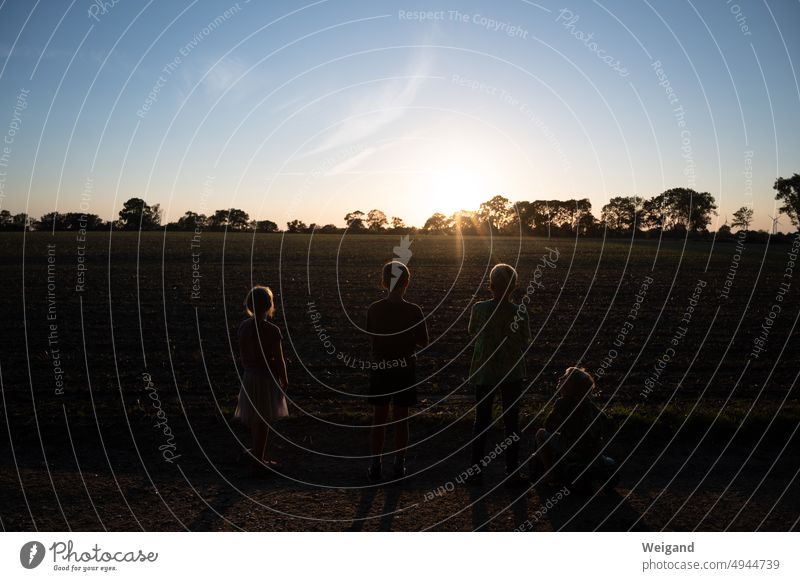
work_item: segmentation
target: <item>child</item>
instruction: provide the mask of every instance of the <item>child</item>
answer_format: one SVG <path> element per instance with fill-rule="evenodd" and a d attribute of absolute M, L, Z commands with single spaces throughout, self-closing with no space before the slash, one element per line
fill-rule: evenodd
<path fill-rule="evenodd" d="M 273 316 L 275 309 L 272 292 L 269 287 L 256 286 L 246 295 L 245 306 L 248 317 L 238 327 L 240 358 L 244 371 L 235 417 L 251 427 L 253 461 L 251 471 L 252 476 L 269 476 L 269 468 L 278 464 L 269 458 L 267 452 L 267 439 L 269 431 L 269 422 L 289 415 L 284 391 L 288 388 L 287 371 L 282 349 L 282 335 L 280 329 L 268 319 Z"/>
<path fill-rule="evenodd" d="M 473 306 L 468 328 L 470 335 L 476 335 L 470 373 L 471 380 L 475 387 L 476 409 L 473 433 L 472 454 L 472 463 L 480 468 L 490 423 L 495 395 L 499 390 L 502 400 L 504 424 L 507 447 L 505 458 L 507 478 L 504 485 L 511 488 L 526 486 L 526 481 L 519 475 L 519 403 L 521 398 L 522 386 L 526 374 L 524 356 L 531 340 L 527 308 L 511 302 L 511 294 L 517 286 L 518 277 L 515 269 L 511 265 L 501 263 L 494 266 L 490 273 L 490 290 L 493 296 L 491 300 L 479 302 Z M 479 470 L 469 481 L 470 485 L 482 483 L 482 474 Z"/>
<path fill-rule="evenodd" d="M 596 386 L 592 375 L 581 368 L 569 367 L 559 379 L 557 390 L 561 393 L 545 422 L 545 427 L 538 430 L 536 434 L 536 441 L 548 484 L 560 484 L 559 475 L 555 474 L 554 466 L 559 463 L 559 472 L 563 472 L 574 464 L 582 474 L 585 468 L 595 462 L 602 464 L 614 463 L 611 459 L 602 455 L 605 444 L 604 436 L 606 417 L 589 399 Z"/>
<path fill-rule="evenodd" d="M 403 298 L 411 278 L 407 266 L 398 261 L 391 261 L 383 266 L 381 281 L 387 292 L 386 298 L 373 303 L 368 307 L 366 330 L 372 337 L 372 362 L 370 374 L 370 400 L 373 407 L 373 420 L 371 434 L 371 447 L 372 461 L 367 474 L 372 482 L 380 482 L 383 478 L 381 458 L 383 451 L 390 403 L 395 427 L 395 461 L 393 473 L 396 480 L 406 475 L 405 459 L 409 436 L 407 419 L 409 407 L 416 404 L 415 349 L 428 345 L 428 335 L 425 320 L 421 309 L 418 305 L 408 302 Z"/>

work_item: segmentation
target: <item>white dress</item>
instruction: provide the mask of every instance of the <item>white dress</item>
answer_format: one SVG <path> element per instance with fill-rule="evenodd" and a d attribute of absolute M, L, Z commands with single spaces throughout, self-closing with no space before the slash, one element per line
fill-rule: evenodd
<path fill-rule="evenodd" d="M 239 395 L 238 402 L 234 417 L 249 426 L 257 422 L 268 422 L 288 416 L 288 408 L 285 393 L 275 380 L 268 374 L 245 370 Z"/>

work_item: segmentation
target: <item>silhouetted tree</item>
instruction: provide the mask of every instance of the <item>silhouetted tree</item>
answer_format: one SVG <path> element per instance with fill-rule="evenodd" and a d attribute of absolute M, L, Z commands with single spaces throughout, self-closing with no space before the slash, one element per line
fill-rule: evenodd
<path fill-rule="evenodd" d="M 478 212 L 479 219 L 486 223 L 497 231 L 503 231 L 513 219 L 515 214 L 508 199 L 500 195 L 496 195 L 488 201 L 481 203 Z"/>
<path fill-rule="evenodd" d="M 747 231 L 753 219 L 754 213 L 753 209 L 743 206 L 733 213 L 733 219 L 731 225 L 732 227 Z"/>
<path fill-rule="evenodd" d="M 469 235 L 479 233 L 479 221 L 476 212 L 461 210 L 456 212 L 449 218 L 449 222 L 452 226 L 452 229 L 464 235 Z"/>
<path fill-rule="evenodd" d="M 345 215 L 344 219 L 347 227 L 350 229 L 355 230 L 364 229 L 364 213 L 359 210 L 356 210 Z"/>
<path fill-rule="evenodd" d="M 731 237 L 731 227 L 726 223 L 718 227 L 717 234 L 717 239 L 726 239 Z"/>
<path fill-rule="evenodd" d="M 70 230 L 78 230 L 82 228 L 86 230 L 98 230 L 106 227 L 103 221 L 97 214 L 85 214 L 77 212 L 70 212 L 65 214 L 61 214 L 56 212 L 50 212 L 40 217 L 36 224 L 37 228 L 61 231 Z"/>
<path fill-rule="evenodd" d="M 382 230 L 384 226 L 388 223 L 387 218 L 385 213 L 377 209 L 372 209 L 367 215 L 366 223 L 368 224 L 368 228 L 372 231 L 378 231 Z"/>
<path fill-rule="evenodd" d="M 571 199 L 569 200 L 548 200 L 547 204 L 551 212 L 551 226 L 559 233 L 567 236 L 573 234 L 577 225 L 581 212 L 586 212 L 587 203 L 589 212 L 591 208 L 588 199 L 580 200 Z"/>
<path fill-rule="evenodd" d="M 138 198 L 131 198 L 123 204 L 123 208 L 119 212 L 118 228 L 125 230 L 148 230 L 156 228 L 161 224 L 161 212 L 159 204 L 149 205 L 142 199 Z"/>
<path fill-rule="evenodd" d="M 232 208 L 216 210 L 213 216 L 208 219 L 209 228 L 213 230 L 222 230 L 243 231 L 249 229 L 249 215 L 241 209 Z"/>
<path fill-rule="evenodd" d="M 594 234 L 597 226 L 597 222 L 591 211 L 591 202 L 587 199 L 581 199 L 576 201 L 576 206 L 573 223 L 574 225 L 574 231 L 580 236 L 589 236 Z"/>
<path fill-rule="evenodd" d="M 535 212 L 542 220 L 541 226 L 537 229 L 543 234 L 550 236 L 553 228 L 556 224 L 556 220 L 560 209 L 560 201 L 556 200 L 535 200 L 533 203 Z"/>
<path fill-rule="evenodd" d="M 192 211 L 187 211 L 184 215 L 180 217 L 176 223 L 177 229 L 187 231 L 193 231 L 197 229 L 201 229 L 206 227 L 209 219 L 203 214 L 199 214 Z"/>
<path fill-rule="evenodd" d="M 644 227 L 649 230 L 659 230 L 663 228 L 665 223 L 664 217 L 665 211 L 662 206 L 663 198 L 659 196 L 644 200 L 642 204 L 641 217 L 641 222 Z"/>
<path fill-rule="evenodd" d="M 25 230 L 30 230 L 32 225 L 32 220 L 27 213 L 19 213 L 14 215 L 12 220 L 13 228 L 20 231 Z"/>
<path fill-rule="evenodd" d="M 784 203 L 778 211 L 787 215 L 795 227 L 800 228 L 800 174 L 795 173 L 791 178 L 785 178 L 779 177 L 775 182 L 773 188 L 777 191 L 775 199 Z"/>
<path fill-rule="evenodd" d="M 287 223 L 287 233 L 303 233 L 308 231 L 308 226 L 303 222 L 299 220 L 295 219 Z"/>
<path fill-rule="evenodd" d="M 430 233 L 442 234 L 447 233 L 451 226 L 451 221 L 444 214 L 438 213 L 434 213 L 425 223 L 423 227 L 423 231 Z"/>
<path fill-rule="evenodd" d="M 655 197 L 654 202 L 662 211 L 661 225 L 665 230 L 678 231 L 687 230 L 693 232 L 705 230 L 710 222 L 712 213 L 713 215 L 717 207 L 712 195 L 706 192 L 697 192 L 693 189 L 681 188 L 672 188 Z"/>
<path fill-rule="evenodd" d="M 640 197 L 634 196 L 618 196 L 610 199 L 608 203 L 604 205 L 601 211 L 601 222 L 605 223 L 607 228 L 613 232 L 624 233 L 630 233 L 635 229 L 639 229 L 641 224 L 643 208 L 643 201 Z"/>
<path fill-rule="evenodd" d="M 537 212 L 537 208 L 533 202 L 525 201 L 515 203 L 511 226 L 514 229 L 518 228 L 523 233 L 532 234 L 537 226 L 543 219 Z"/>
<path fill-rule="evenodd" d="M 33 225 L 32 219 L 25 213 L 12 214 L 6 210 L 2 210 L 0 213 L 0 229 L 7 231 L 16 231 L 31 230 Z"/>
<path fill-rule="evenodd" d="M 232 208 L 229 210 L 228 223 L 228 230 L 243 231 L 248 229 L 250 220 L 248 213 L 240 209 Z"/>
<path fill-rule="evenodd" d="M 255 226 L 256 230 L 261 232 L 272 233 L 279 232 L 279 228 L 277 224 L 270 220 L 259 220 L 261 221 L 256 221 Z"/>
<path fill-rule="evenodd" d="M 208 225 L 209 229 L 214 230 L 221 230 L 225 229 L 228 224 L 228 210 L 224 209 L 220 209 L 215 211 L 213 215 L 208 218 Z"/>
<path fill-rule="evenodd" d="M 590 233 L 596 221 L 591 211 L 592 205 L 588 198 L 573 200 L 569 200 L 574 206 L 571 223 L 572 229 L 580 235 L 586 235 Z"/>
<path fill-rule="evenodd" d="M 402 218 L 393 215 L 390 222 L 393 230 L 397 231 L 402 230 L 406 228 L 405 224 Z"/>

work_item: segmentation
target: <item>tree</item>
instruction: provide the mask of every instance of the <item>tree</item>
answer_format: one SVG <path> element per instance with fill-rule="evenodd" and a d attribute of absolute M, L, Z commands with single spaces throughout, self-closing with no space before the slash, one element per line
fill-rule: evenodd
<path fill-rule="evenodd" d="M 438 213 L 434 213 L 424 224 L 423 228 L 424 232 L 440 234 L 447 233 L 451 226 L 451 221 L 444 214 Z"/>
<path fill-rule="evenodd" d="M 664 226 L 664 209 L 662 208 L 663 198 L 659 196 L 644 200 L 642 204 L 641 219 L 642 225 L 651 230 L 661 230 Z"/>
<path fill-rule="evenodd" d="M 691 232 L 706 230 L 717 207 L 713 196 L 707 192 L 697 192 L 693 189 L 681 188 L 674 188 L 664 192 L 655 198 L 655 203 L 662 209 L 662 225 L 665 230 L 679 230 L 684 228 Z"/>
<path fill-rule="evenodd" d="M 754 213 L 753 209 L 743 206 L 733 213 L 733 219 L 731 225 L 734 228 L 747 231 L 753 219 Z"/>
<path fill-rule="evenodd" d="M 406 227 L 404 222 L 402 218 L 395 216 L 393 216 L 390 222 L 393 230 L 402 230 Z"/>
<path fill-rule="evenodd" d="M 731 227 L 726 223 L 718 227 L 717 234 L 717 238 L 722 239 L 731 238 Z"/>
<path fill-rule="evenodd" d="M 279 232 L 278 225 L 274 222 L 270 220 L 263 220 L 259 221 L 256 221 L 255 226 L 256 230 L 268 233 L 274 233 Z"/>
<path fill-rule="evenodd" d="M 354 230 L 359 230 L 364 228 L 364 213 L 359 210 L 356 210 L 345 215 L 344 219 L 347 227 Z"/>
<path fill-rule="evenodd" d="M 40 217 L 38 221 L 38 229 L 61 230 L 62 228 L 62 215 L 56 212 L 48 212 Z"/>
<path fill-rule="evenodd" d="M 69 213 L 66 216 L 68 223 L 74 224 L 78 224 L 79 227 L 83 227 L 87 230 L 98 230 L 103 229 L 106 225 L 100 216 L 92 213 L 87 214 Z"/>
<path fill-rule="evenodd" d="M 299 220 L 295 219 L 287 223 L 287 233 L 303 233 L 308 231 L 308 226 L 303 222 Z"/>
<path fill-rule="evenodd" d="M 64 214 L 60 214 L 56 212 L 50 212 L 40 217 L 36 223 L 38 228 L 61 231 L 78 230 L 83 229 L 88 231 L 101 229 L 104 225 L 103 221 L 97 214 L 87 214 L 76 212 L 71 212 Z"/>
<path fill-rule="evenodd" d="M 33 221 L 26 213 L 20 213 L 12 215 L 8 210 L 2 210 L 0 213 L 0 229 L 12 231 L 20 231 L 32 229 Z"/>
<path fill-rule="evenodd" d="M 205 215 L 196 213 L 192 211 L 186 211 L 184 215 L 178 219 L 176 225 L 179 230 L 192 231 L 203 228 L 207 225 L 208 219 Z"/>
<path fill-rule="evenodd" d="M 149 206 L 143 199 L 137 198 L 131 198 L 123 204 L 123 208 L 120 210 L 118 224 L 119 228 L 125 230 L 147 230 L 157 228 L 161 223 L 161 214 L 160 205 L 156 204 Z"/>
<path fill-rule="evenodd" d="M 243 231 L 249 229 L 249 214 L 240 209 L 232 208 L 228 210 L 228 220 L 227 229 L 235 231 Z"/>
<path fill-rule="evenodd" d="M 318 233 L 327 234 L 334 234 L 339 233 L 340 229 L 333 224 L 328 224 L 321 227 L 317 230 Z"/>
<path fill-rule="evenodd" d="M 385 213 L 377 209 L 372 209 L 367 215 L 366 221 L 370 230 L 375 231 L 381 231 L 386 224 L 388 223 L 387 218 Z"/>
<path fill-rule="evenodd" d="M 591 232 L 595 226 L 596 221 L 591 211 L 591 203 L 587 197 L 582 199 L 568 201 L 574 204 L 574 211 L 572 221 L 572 229 L 579 235 L 585 236 Z"/>
<path fill-rule="evenodd" d="M 605 223 L 607 228 L 613 232 L 626 233 L 630 233 L 639 228 L 642 220 L 643 207 L 643 203 L 641 198 L 634 196 L 626 197 L 622 196 L 618 196 L 610 199 L 608 203 L 601 208 L 601 222 Z"/>
<path fill-rule="evenodd" d="M 598 223 L 591 211 L 591 205 L 587 199 L 583 200 L 578 200 L 577 208 L 575 216 L 574 228 L 576 233 L 580 236 L 586 236 L 593 235 L 597 229 Z"/>
<path fill-rule="evenodd" d="M 794 226 L 800 228 L 800 174 L 795 173 L 791 178 L 785 178 L 779 177 L 775 182 L 773 188 L 777 191 L 775 199 L 784 203 L 779 210 L 782 213 L 786 214 L 790 219 Z"/>
<path fill-rule="evenodd" d="M 213 215 L 208 218 L 208 227 L 212 230 L 222 230 L 226 228 L 228 224 L 228 210 L 223 209 L 219 210 L 216 210 Z"/>
<path fill-rule="evenodd" d="M 538 205 L 535 202 L 523 201 L 514 204 L 514 215 L 512 225 L 519 225 L 521 232 L 531 234 L 538 228 L 546 223 L 546 217 L 540 213 Z"/>
<path fill-rule="evenodd" d="M 536 200 L 532 202 L 532 215 L 538 223 L 534 227 L 534 231 L 542 235 L 550 236 L 552 227 L 556 224 L 558 214 L 560 210 L 561 201 L 555 200 Z"/>
<path fill-rule="evenodd" d="M 249 228 L 249 215 L 241 209 L 232 208 L 226 209 L 216 210 L 213 216 L 210 217 L 208 221 L 209 227 L 213 230 L 225 230 L 242 231 Z"/>
<path fill-rule="evenodd" d="M 488 201 L 481 203 L 478 213 L 479 218 L 497 231 L 502 231 L 513 221 L 515 214 L 508 199 L 500 195 L 496 195 Z"/>
<path fill-rule="evenodd" d="M 475 211 L 473 212 L 465 210 L 461 210 L 456 212 L 448 219 L 454 230 L 464 235 L 476 234 L 479 230 L 479 222 Z"/>

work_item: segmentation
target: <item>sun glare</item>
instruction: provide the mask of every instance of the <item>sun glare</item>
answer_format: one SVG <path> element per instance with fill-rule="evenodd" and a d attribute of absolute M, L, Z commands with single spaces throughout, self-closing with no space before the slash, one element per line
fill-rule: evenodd
<path fill-rule="evenodd" d="M 449 216 L 456 211 L 464 209 L 473 210 L 477 208 L 481 202 L 492 196 L 488 189 L 488 178 L 477 169 L 461 165 L 457 165 L 443 168 L 430 174 L 426 195 L 427 199 L 434 210 Z"/>

